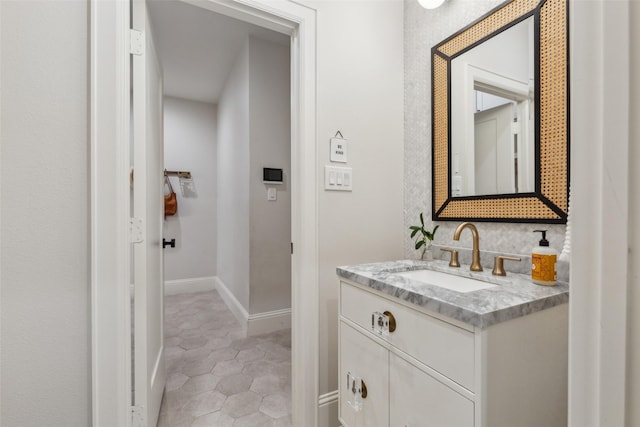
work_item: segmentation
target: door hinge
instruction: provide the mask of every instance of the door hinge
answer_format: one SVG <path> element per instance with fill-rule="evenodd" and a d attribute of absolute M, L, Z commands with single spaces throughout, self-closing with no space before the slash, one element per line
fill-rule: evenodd
<path fill-rule="evenodd" d="M 131 406 L 131 426 L 134 427 L 144 427 L 144 415 L 143 413 L 144 407 L 140 406 Z"/>
<path fill-rule="evenodd" d="M 140 56 L 144 54 L 145 48 L 145 36 L 144 32 L 134 29 L 130 29 L 130 54 Z"/>
<path fill-rule="evenodd" d="M 519 121 L 513 121 L 515 122 L 511 122 L 511 130 L 512 134 L 520 134 L 521 132 L 521 125 Z"/>
<path fill-rule="evenodd" d="M 144 241 L 144 224 L 142 218 L 129 218 L 130 232 L 130 243 L 140 243 Z"/>
<path fill-rule="evenodd" d="M 294 252 L 293 246 L 293 242 L 291 242 L 291 254 L 295 253 Z"/>

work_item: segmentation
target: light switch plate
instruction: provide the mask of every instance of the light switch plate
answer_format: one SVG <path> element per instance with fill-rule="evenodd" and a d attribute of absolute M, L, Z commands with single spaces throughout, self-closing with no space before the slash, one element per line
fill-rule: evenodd
<path fill-rule="evenodd" d="M 353 172 L 351 167 L 348 167 L 325 165 L 325 190 L 338 191 L 352 191 Z"/>
<path fill-rule="evenodd" d="M 270 187 L 272 188 L 268 188 L 267 193 L 267 200 L 270 201 L 276 201 L 277 199 L 277 192 L 276 188 Z"/>

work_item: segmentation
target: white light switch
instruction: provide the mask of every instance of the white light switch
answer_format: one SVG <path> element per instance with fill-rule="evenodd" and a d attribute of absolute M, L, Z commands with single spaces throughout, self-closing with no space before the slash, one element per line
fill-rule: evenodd
<path fill-rule="evenodd" d="M 352 191 L 352 168 L 326 165 L 325 168 L 325 190 L 348 191 Z"/>
<path fill-rule="evenodd" d="M 453 176 L 452 183 L 452 196 L 457 197 L 462 195 L 462 186 L 463 182 L 462 180 L 462 176 L 461 176 L 457 174 Z"/>
<path fill-rule="evenodd" d="M 267 193 L 267 200 L 270 201 L 276 201 L 277 197 L 277 192 L 276 188 L 268 188 Z"/>

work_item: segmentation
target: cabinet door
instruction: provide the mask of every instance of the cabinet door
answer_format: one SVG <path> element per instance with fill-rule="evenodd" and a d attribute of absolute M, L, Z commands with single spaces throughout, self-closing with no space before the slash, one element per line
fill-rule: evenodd
<path fill-rule="evenodd" d="M 391 354 L 389 371 L 390 385 L 390 427 L 474 427 L 474 406 L 473 402 L 460 395 L 421 370 L 395 355 Z"/>
<path fill-rule="evenodd" d="M 340 321 L 340 358 L 339 391 L 340 417 L 344 427 L 385 427 L 389 425 L 389 415 L 388 372 L 389 354 L 388 350 L 371 339 L 361 332 Z M 348 373 L 361 378 L 366 385 L 367 395 L 362 401 L 362 409 L 357 412 L 347 401 L 352 400 L 351 385 L 346 383 Z"/>

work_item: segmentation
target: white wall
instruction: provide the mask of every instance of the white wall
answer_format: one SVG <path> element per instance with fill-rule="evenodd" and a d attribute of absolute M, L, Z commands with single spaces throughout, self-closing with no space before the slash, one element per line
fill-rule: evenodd
<path fill-rule="evenodd" d="M 217 110 L 216 105 L 170 97 L 164 97 L 164 160 L 166 169 L 174 171 L 191 171 L 197 194 L 183 197 L 177 177 L 170 177 L 179 202 L 177 215 L 166 217 L 164 225 L 164 236 L 166 240 L 176 239 L 176 248 L 167 247 L 164 252 L 165 281 L 210 277 L 216 275 L 217 229 L 217 211 L 216 207 L 217 175 L 216 141 L 217 135 Z"/>
<path fill-rule="evenodd" d="M 319 303 L 320 319 L 319 392 L 321 396 L 336 390 L 338 386 L 337 351 L 338 281 L 335 271 L 336 266 L 402 258 L 404 229 L 402 217 L 403 147 L 403 3 L 398 0 L 384 1 L 306 1 L 302 3 L 317 9 L 318 121 L 319 253 Z M 353 167 L 353 192 L 324 192 L 324 165 L 329 164 L 329 140 L 339 130 L 349 141 L 348 166 Z M 336 426 L 337 405 L 331 404 L 321 408 L 320 418 L 330 418 Z"/>
<path fill-rule="evenodd" d="M 291 138 L 290 134 L 291 124 L 290 67 L 289 46 L 283 46 L 249 36 L 230 74 L 218 107 L 219 122 L 218 211 L 218 275 L 221 281 L 231 292 L 249 315 L 291 308 L 291 195 L 290 190 Z M 262 167 L 282 168 L 285 178 L 283 185 L 264 185 L 262 177 Z M 267 201 L 267 187 L 277 188 L 277 201 Z"/>
<path fill-rule="evenodd" d="M 249 44 L 250 90 L 250 240 L 250 298 L 249 315 L 291 308 L 291 193 L 290 168 L 291 137 L 290 61 L 289 46 L 283 46 L 251 36 Z M 283 168 L 284 180 L 283 185 L 264 185 L 263 180 L 263 167 Z M 277 201 L 267 201 L 267 187 L 275 188 L 277 192 Z"/>
<path fill-rule="evenodd" d="M 218 150 L 218 277 L 231 292 L 249 315 L 291 308 L 291 267 L 290 244 L 291 239 L 290 152 L 290 70 L 289 47 L 279 45 L 254 37 L 249 37 L 230 74 L 218 106 L 219 119 Z M 284 168 L 285 184 L 276 186 L 266 186 L 263 182 L 263 167 Z M 267 201 L 266 187 L 277 187 L 277 201 Z"/>
<path fill-rule="evenodd" d="M 88 115 L 88 18 L 87 1 L 50 2 L 46 1 L 1 1 L 0 5 L 1 73 L 1 219 L 1 344 L 0 349 L 1 380 L 0 426 L 87 426 L 91 424 L 91 381 L 89 272 Z"/>
<path fill-rule="evenodd" d="M 250 116 L 249 107 L 249 46 L 247 41 L 235 63 L 227 81 L 218 105 L 218 195 L 217 204 L 218 208 L 217 275 L 224 284 L 233 294 L 240 304 L 247 310 L 249 306 L 249 253 L 250 243 L 249 214 L 250 210 L 249 197 Z"/>

